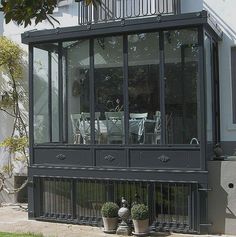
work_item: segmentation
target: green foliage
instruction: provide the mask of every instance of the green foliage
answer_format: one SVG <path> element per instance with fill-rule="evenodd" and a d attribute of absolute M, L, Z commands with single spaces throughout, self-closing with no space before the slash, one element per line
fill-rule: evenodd
<path fill-rule="evenodd" d="M 0 237 L 43 237 L 43 235 L 41 234 L 25 233 L 12 233 L 0 232 Z"/>
<path fill-rule="evenodd" d="M 1 10 L 3 11 L 5 18 L 6 23 L 10 23 L 8 22 L 12 21 L 16 22 L 19 26 L 24 24 L 24 28 L 25 27 L 32 24 L 33 19 L 36 25 L 44 20 L 48 20 L 53 26 L 53 21 L 60 23 L 52 16 L 53 12 L 57 5 L 57 0 L 46 0 L 48 1 L 42 0 L 1 0 L 2 7 L 0 9 Z M 100 3 L 100 0 L 84 0 L 86 4 L 93 4 L 96 6 L 97 3 Z"/>
<path fill-rule="evenodd" d="M 143 204 L 135 204 L 131 209 L 131 215 L 132 219 L 137 220 L 144 220 L 149 218 L 149 211 L 147 206 Z"/>
<path fill-rule="evenodd" d="M 101 209 L 101 213 L 103 217 L 114 218 L 114 217 L 118 217 L 118 212 L 119 208 L 117 204 L 112 202 L 108 202 L 104 203 Z"/>
<path fill-rule="evenodd" d="M 22 108 L 19 106 L 23 104 L 28 97 L 22 85 L 23 80 L 24 58 L 23 60 L 24 53 L 22 49 L 16 44 L 10 40 L 5 37 L 1 36 L 0 39 L 0 73 L 4 75 L 1 86 L 0 91 L 1 96 L 0 105 L 0 110 L 4 112 L 13 119 L 13 126 L 12 131 L 10 136 L 6 138 L 0 143 L 0 147 L 4 147 L 10 154 L 8 162 L 8 165 L 4 166 L 2 171 L 11 175 L 14 168 L 12 160 L 28 162 L 28 155 L 27 151 L 28 145 L 28 136 L 27 125 L 24 120 L 24 116 L 22 113 Z"/>
<path fill-rule="evenodd" d="M 8 75 L 9 77 L 13 77 L 17 80 L 22 78 L 23 71 L 22 64 L 22 58 L 24 54 L 23 50 L 19 47 L 19 45 L 10 40 L 3 36 L 1 36 L 0 39 L 0 56 L 1 54 L 0 61 L 0 71 L 2 71 Z"/>
<path fill-rule="evenodd" d="M 28 138 L 24 136 L 23 137 L 19 137 L 15 136 L 13 137 L 9 137 L 4 140 L 0 144 L 1 147 L 6 147 L 8 149 L 9 153 L 13 153 L 20 152 L 28 145 Z"/>
<path fill-rule="evenodd" d="M 9 96 L 7 97 L 6 97 L 0 101 L 0 107 L 6 109 L 13 108 L 14 104 L 14 100 Z M 5 93 L 7 93 L 6 91 Z"/>
<path fill-rule="evenodd" d="M 8 164 L 2 167 L 2 169 L 3 173 L 7 174 L 11 174 L 12 173 L 14 168 L 13 164 Z"/>

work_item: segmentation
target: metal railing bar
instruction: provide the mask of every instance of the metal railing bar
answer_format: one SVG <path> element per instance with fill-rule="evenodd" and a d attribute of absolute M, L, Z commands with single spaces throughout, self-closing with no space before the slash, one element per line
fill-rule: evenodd
<path fill-rule="evenodd" d="M 177 184 L 174 184 L 175 192 L 175 205 L 174 203 L 175 207 L 175 221 L 176 227 L 178 222 L 179 216 L 178 215 L 177 200 L 177 194 L 178 196 L 177 189 Z"/>
<path fill-rule="evenodd" d="M 161 182 L 160 186 L 160 190 L 161 200 L 161 210 L 162 222 L 161 220 L 162 224 L 164 222 L 164 218 L 163 205 L 163 185 Z"/>
<path fill-rule="evenodd" d="M 170 205 L 170 186 L 168 182 L 167 187 L 167 200 L 168 198 L 167 206 L 167 210 L 168 216 L 167 214 L 168 218 L 168 223 L 172 222 L 171 221 Z"/>
<path fill-rule="evenodd" d="M 178 14 L 180 10 L 180 1 L 176 0 L 118 0 L 102 0 L 100 5 L 98 5 L 96 9 L 93 5 L 86 6 L 83 2 L 77 3 L 79 4 L 78 11 L 78 21 L 80 25 L 92 24 L 97 23 L 103 22 L 114 21 L 124 19 L 152 16 L 158 14 Z"/>
<path fill-rule="evenodd" d="M 120 204 L 122 196 L 128 201 L 130 208 L 135 199 L 137 193 L 140 197 L 140 201 L 148 206 L 151 212 L 150 219 L 153 222 L 152 227 L 156 227 L 157 230 L 174 230 L 183 232 L 188 231 L 193 231 L 198 228 L 198 224 L 195 224 L 195 215 L 200 214 L 195 212 L 195 196 L 197 191 L 196 184 L 160 182 L 138 181 L 100 180 L 92 179 L 86 180 L 78 179 L 78 180 L 62 178 L 38 178 L 41 183 L 42 196 L 41 194 L 40 218 L 51 219 L 53 220 L 78 222 L 80 224 L 87 224 L 98 225 L 101 220 L 101 216 L 100 212 L 101 204 L 107 201 L 114 201 Z M 71 189 L 75 190 L 73 199 Z M 71 211 L 74 206 L 75 213 Z"/>
<path fill-rule="evenodd" d="M 166 8 L 167 9 L 163 8 L 164 12 L 166 10 L 167 13 L 169 13 L 169 0 L 168 0 L 164 3 L 166 3 Z"/>

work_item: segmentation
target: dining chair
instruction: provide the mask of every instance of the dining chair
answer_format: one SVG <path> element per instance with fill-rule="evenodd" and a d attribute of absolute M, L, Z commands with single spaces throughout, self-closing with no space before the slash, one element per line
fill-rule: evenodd
<path fill-rule="evenodd" d="M 155 122 L 154 135 L 154 142 L 153 140 L 154 144 L 160 143 L 159 142 L 161 138 L 161 113 L 160 111 L 156 111 L 154 117 Z"/>
<path fill-rule="evenodd" d="M 124 112 L 120 111 L 121 112 L 105 112 L 106 123 L 107 129 L 107 136 L 108 144 L 117 143 L 124 143 Z"/>
<path fill-rule="evenodd" d="M 131 121 L 129 123 L 129 129 L 132 140 L 133 143 L 134 139 L 134 135 L 137 139 L 138 143 L 144 143 L 145 141 L 145 131 L 144 126 L 146 118 L 147 120 L 148 113 L 130 113 L 130 117 Z"/>
<path fill-rule="evenodd" d="M 80 144 L 81 140 L 80 123 L 81 125 L 81 114 L 71 114 L 70 116 L 71 118 L 72 128 L 74 140 L 74 144 Z"/>
<path fill-rule="evenodd" d="M 82 112 L 81 115 L 81 121 L 82 119 L 81 126 L 81 133 L 83 137 L 84 144 L 89 144 L 91 141 L 91 117 L 90 113 Z M 95 112 L 95 139 L 96 143 L 100 144 L 101 135 L 100 126 L 100 121 L 99 121 L 101 113 L 99 112 Z"/>

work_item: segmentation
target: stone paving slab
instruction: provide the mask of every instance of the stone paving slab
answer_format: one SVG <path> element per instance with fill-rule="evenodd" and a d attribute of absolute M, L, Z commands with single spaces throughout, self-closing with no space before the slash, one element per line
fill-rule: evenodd
<path fill-rule="evenodd" d="M 29 232 L 34 233 L 42 233 L 46 237 L 114 237 L 122 237 L 117 235 L 110 235 L 103 233 L 102 228 L 87 226 L 67 224 L 44 222 L 32 220 L 28 220 L 27 210 L 23 208 L 18 205 L 5 205 L 0 208 L 0 232 L 4 232 L 27 233 Z M 153 236 L 164 237 L 168 236 L 173 237 L 189 237 L 194 235 L 174 234 L 158 233 Z M 201 237 L 207 237 L 207 235 L 201 235 Z M 196 235 L 198 237 L 200 235 Z"/>

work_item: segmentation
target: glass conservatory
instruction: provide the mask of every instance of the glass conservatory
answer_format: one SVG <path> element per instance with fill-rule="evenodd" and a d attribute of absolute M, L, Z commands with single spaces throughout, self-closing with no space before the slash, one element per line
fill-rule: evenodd
<path fill-rule="evenodd" d="M 30 109 L 30 158 L 29 177 L 32 184 L 29 189 L 29 217 L 37 219 L 99 225 L 101 221 L 100 210 L 102 203 L 108 200 L 120 203 L 121 197 L 125 197 L 130 205 L 137 199 L 147 204 L 151 210 L 150 223 L 155 230 L 173 230 L 193 232 L 202 232 L 208 226 L 206 208 L 208 187 L 206 161 L 213 158 L 213 146 L 219 139 L 217 42 L 221 37 L 221 32 L 208 17 L 205 11 L 196 13 L 161 16 L 102 23 L 24 33 L 21 40 L 29 45 Z"/>

